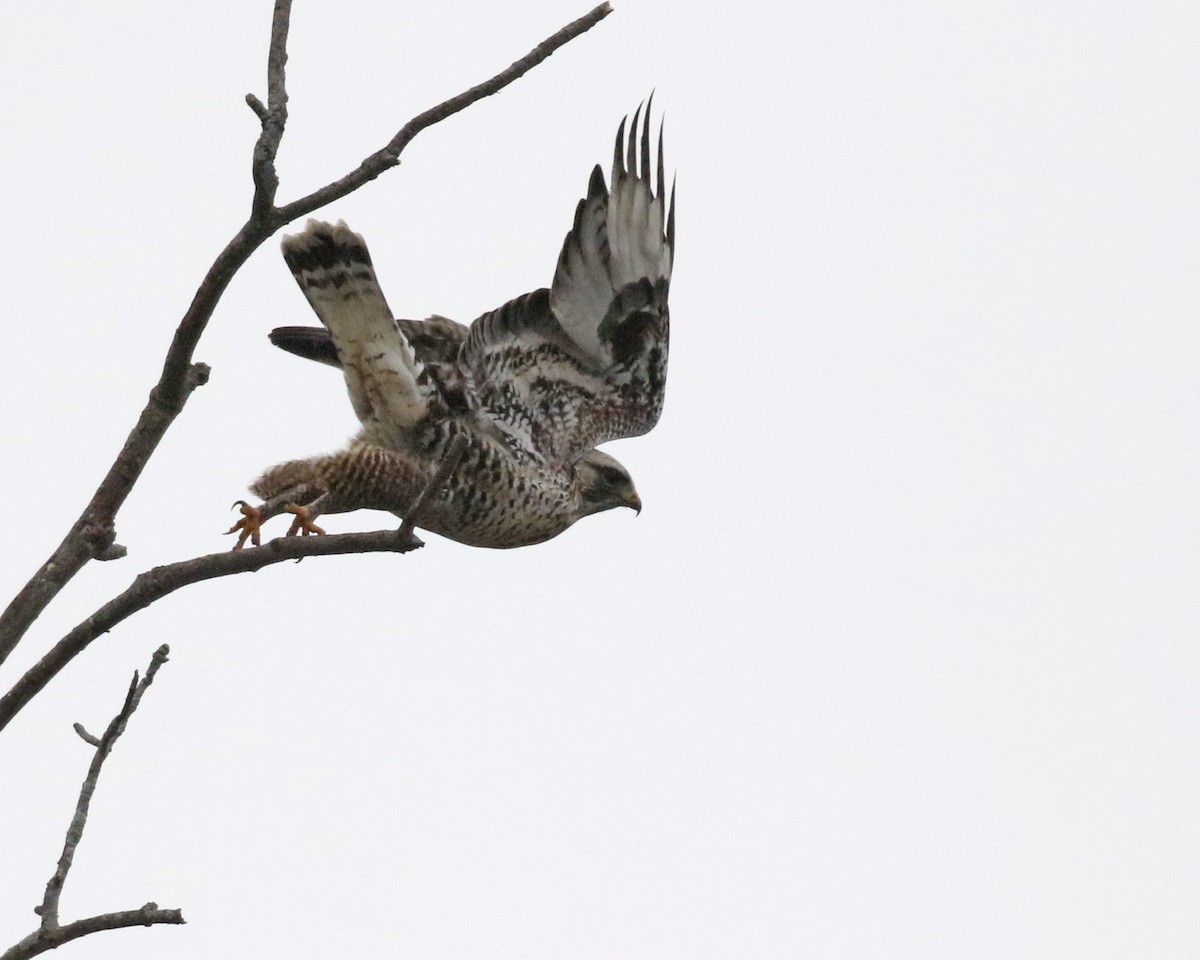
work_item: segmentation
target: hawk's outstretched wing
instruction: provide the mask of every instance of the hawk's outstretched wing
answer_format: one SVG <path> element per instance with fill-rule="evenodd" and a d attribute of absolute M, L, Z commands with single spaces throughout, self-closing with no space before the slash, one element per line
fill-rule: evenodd
<path fill-rule="evenodd" d="M 551 287 L 519 298 L 476 320 L 459 357 L 484 412 L 517 442 L 547 461 L 571 463 L 589 449 L 609 440 L 646 433 L 657 421 L 662 410 L 667 365 L 669 320 L 667 302 L 674 248 L 674 190 L 668 203 L 665 187 L 662 137 L 660 128 L 655 179 L 651 171 L 649 103 L 639 132 L 640 107 L 628 129 L 622 120 L 616 139 L 611 191 L 598 165 L 591 175 L 587 196 L 578 204 L 574 226 L 566 238 Z"/>
<path fill-rule="evenodd" d="M 479 317 L 469 329 L 440 316 L 424 321 L 393 320 L 375 278 L 364 241 L 340 222 L 336 227 L 311 221 L 303 233 L 284 240 L 284 254 L 303 291 L 327 329 L 280 327 L 271 333 L 273 343 L 295 354 L 343 368 L 354 407 L 363 423 L 381 423 L 401 436 L 425 416 L 468 407 L 505 433 L 514 449 L 543 462 L 570 464 L 601 443 L 650 431 L 661 414 L 667 369 L 669 322 L 667 301 L 674 253 L 674 189 L 667 200 L 661 127 L 655 170 L 651 170 L 650 104 L 639 126 L 641 108 L 618 128 L 610 190 L 598 165 L 563 245 L 551 287 L 533 291 Z"/>

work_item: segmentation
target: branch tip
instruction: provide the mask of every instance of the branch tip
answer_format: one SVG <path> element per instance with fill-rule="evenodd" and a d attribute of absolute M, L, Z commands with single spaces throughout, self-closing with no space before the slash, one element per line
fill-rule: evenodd
<path fill-rule="evenodd" d="M 400 155 L 408 144 L 423 130 L 461 111 L 475 102 L 500 91 L 531 70 L 567 43 L 585 33 L 613 11 L 606 1 L 564 27 L 541 42 L 528 53 L 491 78 L 429 109 L 410 120 L 384 147 L 367 157 L 354 171 L 306 196 L 275 209 L 279 225 L 291 222 L 353 192 L 400 162 Z"/>
<path fill-rule="evenodd" d="M 208 364 L 201 362 L 197 362 L 189 365 L 187 376 L 187 384 L 191 389 L 207 384 L 211 373 L 211 368 Z"/>
<path fill-rule="evenodd" d="M 125 546 L 114 542 L 97 554 L 94 559 L 105 562 L 121 559 L 127 556 L 128 551 Z"/>
<path fill-rule="evenodd" d="M 268 116 L 268 111 L 266 106 L 252 93 L 245 94 L 245 102 L 257 116 L 261 122 L 266 123 Z"/>

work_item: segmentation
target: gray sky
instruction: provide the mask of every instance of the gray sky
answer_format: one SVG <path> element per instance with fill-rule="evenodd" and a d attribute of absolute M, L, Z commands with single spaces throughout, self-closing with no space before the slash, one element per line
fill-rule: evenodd
<path fill-rule="evenodd" d="M 653 434 L 608 447 L 633 471 L 646 509 L 592 517 L 551 543 L 508 553 L 470 549 L 433 536 L 417 555 L 314 559 L 187 589 L 97 640 L 5 732 L 0 757 L 0 947 L 30 932 L 89 758 L 69 724 L 102 728 L 159 642 L 173 653 L 108 764 L 62 905 L 65 919 L 155 902 L 183 908 L 189 926 L 101 934 L 65 949 L 80 957 L 381 956 L 536 958 L 1194 958 L 1200 948 L 1198 481 L 1200 9 L 1193 4 L 998 3 L 681 5 L 633 0 L 508 90 L 418 137 L 396 170 L 322 213 L 365 234 L 393 309 L 465 320 L 546 283 L 593 163 L 608 161 L 617 122 L 654 88 L 680 190 L 668 407 Z M 256 121 L 241 97 L 263 90 L 270 4 L 11 3 L 0 39 L 6 349 L 0 357 L 6 542 L 0 584 L 8 597 L 46 557 L 97 484 L 140 410 L 175 325 L 208 265 L 246 216 Z M 196 355 L 213 366 L 118 519 L 127 560 L 87 568 L 42 619 L 0 675 L 5 689 L 49 644 L 147 567 L 228 547 L 229 505 L 264 465 L 337 447 L 356 427 L 340 377 L 270 348 L 269 328 L 313 319 L 271 241 L 232 282 Z M 389 3 L 297 4 L 289 58 L 290 122 L 279 160 L 284 201 L 347 172 L 415 113 L 494 73 L 587 8 L 587 3 Z M 330 517 L 330 530 L 376 529 L 385 516 Z"/>

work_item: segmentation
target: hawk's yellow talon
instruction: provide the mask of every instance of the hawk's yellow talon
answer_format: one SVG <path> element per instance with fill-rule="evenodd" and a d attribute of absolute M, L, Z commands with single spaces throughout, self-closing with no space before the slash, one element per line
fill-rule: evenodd
<path fill-rule="evenodd" d="M 242 549 L 248 538 L 254 546 L 260 546 L 260 535 L 262 520 L 261 511 L 244 501 L 235 501 L 234 506 L 238 506 L 243 517 L 229 529 L 225 534 L 239 533 L 238 541 L 232 549 L 237 550 Z"/>
<path fill-rule="evenodd" d="M 308 536 L 313 534 L 318 535 L 325 535 L 326 531 L 314 523 L 311 511 L 307 507 L 290 504 L 284 507 L 284 511 L 293 514 L 295 518 L 285 536 L 291 537 L 298 535 Z"/>

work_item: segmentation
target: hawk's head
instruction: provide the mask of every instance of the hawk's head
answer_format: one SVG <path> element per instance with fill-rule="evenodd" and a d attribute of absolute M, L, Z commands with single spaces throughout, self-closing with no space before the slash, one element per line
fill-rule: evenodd
<path fill-rule="evenodd" d="M 576 489 L 580 498 L 580 517 L 618 507 L 629 507 L 640 513 L 642 505 L 628 471 L 619 461 L 605 453 L 592 448 L 576 464 Z"/>

